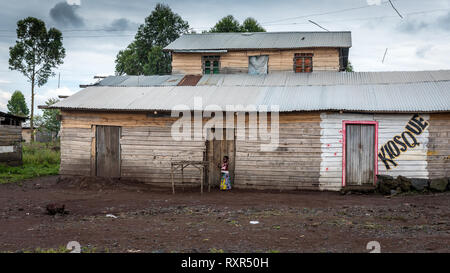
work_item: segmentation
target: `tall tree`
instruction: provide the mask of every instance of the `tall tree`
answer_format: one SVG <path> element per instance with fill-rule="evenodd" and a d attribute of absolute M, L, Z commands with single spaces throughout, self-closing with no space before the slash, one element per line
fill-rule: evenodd
<path fill-rule="evenodd" d="M 242 30 L 239 21 L 235 19 L 233 15 L 228 15 L 219 20 L 209 32 L 213 32 L 217 33 L 224 32 L 242 32 Z"/>
<path fill-rule="evenodd" d="M 351 62 L 349 61 L 348 60 L 348 64 L 345 71 L 348 72 L 354 72 L 354 68 Z"/>
<path fill-rule="evenodd" d="M 22 116 L 28 116 L 29 112 L 23 93 L 20 91 L 16 90 L 12 95 L 7 105 L 8 113 L 15 115 Z"/>
<path fill-rule="evenodd" d="M 116 74 L 141 75 L 166 74 L 171 72 L 170 59 L 169 53 L 160 50 L 179 37 L 182 34 L 189 32 L 189 26 L 188 22 L 183 20 L 180 16 L 172 11 L 168 5 L 158 3 L 150 15 L 145 19 L 145 23 L 139 27 L 134 40 L 126 49 L 119 52 L 116 58 Z M 161 63 L 155 68 L 150 68 L 150 63 L 156 60 Z M 158 46 L 160 49 L 153 49 Z"/>
<path fill-rule="evenodd" d="M 9 48 L 10 57 L 9 60 L 9 68 L 12 70 L 18 70 L 26 77 L 31 84 L 31 106 L 30 127 L 33 128 L 34 114 L 34 106 L 35 86 L 40 87 L 47 83 L 50 76 L 54 76 L 52 69 L 62 64 L 65 56 L 65 50 L 62 43 L 62 33 L 55 28 L 50 28 L 48 32 L 44 22 L 34 17 L 28 17 L 17 22 L 17 40 L 15 45 Z M 34 141 L 34 136 L 32 133 L 31 140 Z"/>
<path fill-rule="evenodd" d="M 58 109 L 43 109 L 42 112 L 43 110 L 42 118 L 43 122 L 42 126 L 44 127 L 46 131 L 50 132 L 53 137 L 53 133 L 55 133 L 55 137 L 57 137 L 60 130 L 60 120 L 58 119 L 58 115 L 60 115 L 60 110 Z M 50 98 L 45 102 L 47 106 L 53 105 L 55 103 L 59 102 L 59 100 L 55 98 Z"/>
<path fill-rule="evenodd" d="M 170 66 L 171 61 L 169 56 L 162 51 L 162 47 L 158 46 L 154 46 L 150 51 L 148 54 L 148 63 L 144 65 L 144 74 L 149 75 L 158 74 L 162 74 L 159 72 L 164 71 L 170 71 Z"/>
<path fill-rule="evenodd" d="M 245 19 L 241 27 L 241 30 L 245 32 L 266 32 L 266 31 L 254 18 L 250 17 L 249 17 Z"/>

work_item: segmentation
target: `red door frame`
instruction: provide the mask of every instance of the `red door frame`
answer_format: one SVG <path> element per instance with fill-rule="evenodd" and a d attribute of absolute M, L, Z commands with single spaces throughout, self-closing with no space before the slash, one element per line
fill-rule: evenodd
<path fill-rule="evenodd" d="M 376 185 L 377 176 L 378 172 L 378 121 L 351 121 L 345 120 L 342 122 L 343 130 L 342 128 L 343 136 L 343 142 L 342 149 L 343 147 L 342 156 L 342 186 L 345 187 L 346 185 L 346 125 L 349 124 L 359 124 L 374 125 L 375 127 L 374 154 L 375 157 L 374 162 L 375 166 L 374 167 L 374 185 Z"/>

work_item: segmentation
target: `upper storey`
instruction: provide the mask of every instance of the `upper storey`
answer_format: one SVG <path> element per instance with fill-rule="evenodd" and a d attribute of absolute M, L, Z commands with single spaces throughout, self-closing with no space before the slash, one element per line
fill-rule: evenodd
<path fill-rule="evenodd" d="M 167 46 L 164 50 L 172 52 L 172 68 L 173 74 L 220 74 L 239 73 L 262 74 L 278 71 L 310 72 L 315 71 L 342 71 L 346 69 L 348 62 L 348 55 L 351 44 L 351 32 L 258 32 L 256 33 L 221 33 L 187 34 L 182 36 Z"/>

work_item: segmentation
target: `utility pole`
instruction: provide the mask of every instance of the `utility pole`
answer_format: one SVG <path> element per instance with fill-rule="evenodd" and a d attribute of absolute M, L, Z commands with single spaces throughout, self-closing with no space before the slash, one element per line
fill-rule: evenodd
<path fill-rule="evenodd" d="M 58 74 L 58 90 L 60 87 L 60 71 Z"/>

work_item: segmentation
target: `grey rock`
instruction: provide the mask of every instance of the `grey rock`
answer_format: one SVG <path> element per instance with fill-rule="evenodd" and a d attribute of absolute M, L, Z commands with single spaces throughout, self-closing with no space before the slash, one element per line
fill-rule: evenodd
<path fill-rule="evenodd" d="M 400 175 L 395 179 L 398 181 L 398 185 L 403 192 L 407 192 L 411 190 L 412 182 L 411 184 L 411 179 L 408 178 Z"/>
<path fill-rule="evenodd" d="M 448 184 L 448 180 L 444 178 L 438 178 L 436 179 L 431 179 L 430 184 L 430 189 L 435 191 L 439 191 L 442 192 L 446 190 Z"/>
<path fill-rule="evenodd" d="M 417 178 L 413 178 L 412 180 L 411 178 L 411 185 L 414 190 L 418 191 L 422 191 L 427 188 L 429 183 L 428 179 Z"/>

